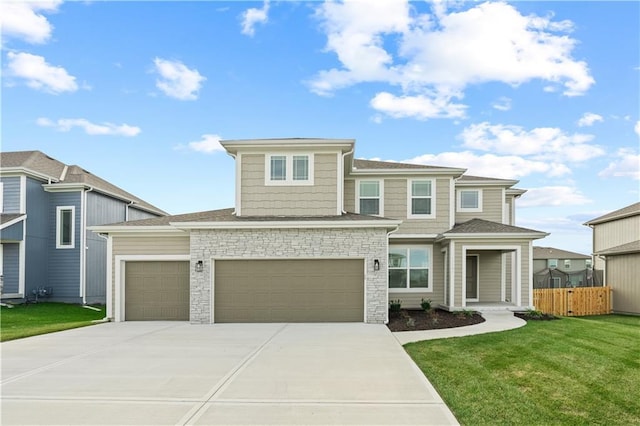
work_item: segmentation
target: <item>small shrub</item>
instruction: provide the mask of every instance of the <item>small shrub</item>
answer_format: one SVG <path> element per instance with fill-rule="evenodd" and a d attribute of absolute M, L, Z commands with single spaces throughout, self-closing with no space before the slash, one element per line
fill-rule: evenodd
<path fill-rule="evenodd" d="M 416 327 L 415 326 L 415 320 L 411 317 L 409 317 L 406 322 L 407 327 L 412 328 Z"/>
<path fill-rule="evenodd" d="M 401 300 L 397 299 L 399 300 L 390 300 L 389 303 L 389 308 L 391 312 L 399 312 L 401 309 Z"/>
<path fill-rule="evenodd" d="M 425 300 L 424 298 L 422 299 L 421 300 L 421 305 L 422 309 L 426 312 L 429 312 L 431 309 L 431 304 L 433 302 L 429 299 Z"/>
<path fill-rule="evenodd" d="M 473 316 L 475 313 L 476 312 L 471 310 L 465 309 L 461 309 L 463 310 L 459 310 L 455 311 L 455 314 L 461 317 L 469 318 Z"/>

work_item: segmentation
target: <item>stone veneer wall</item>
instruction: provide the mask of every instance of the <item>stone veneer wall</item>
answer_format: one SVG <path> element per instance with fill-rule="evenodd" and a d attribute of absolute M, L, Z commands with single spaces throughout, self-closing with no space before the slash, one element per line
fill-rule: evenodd
<path fill-rule="evenodd" d="M 385 323 L 387 319 L 387 231 L 382 228 L 336 229 L 297 229 L 198 230 L 191 230 L 190 244 L 191 260 L 191 295 L 190 322 L 195 323 L 212 323 L 214 317 L 211 304 L 212 279 L 212 260 L 218 259 L 313 258 L 364 258 L 366 263 L 365 278 L 365 314 L 367 323 Z M 201 259 L 204 263 L 204 272 L 195 272 L 195 263 Z M 375 272 L 373 268 L 374 259 L 380 259 L 380 270 Z"/>

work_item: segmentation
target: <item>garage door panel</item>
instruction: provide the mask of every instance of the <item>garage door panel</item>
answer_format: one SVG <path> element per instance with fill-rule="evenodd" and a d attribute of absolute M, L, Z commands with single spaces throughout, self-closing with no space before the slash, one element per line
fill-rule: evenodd
<path fill-rule="evenodd" d="M 215 322 L 282 322 L 363 321 L 364 313 L 364 268 L 362 259 L 320 260 L 215 260 L 214 295 L 214 312 Z"/>
<path fill-rule="evenodd" d="M 150 261 L 148 262 L 127 262 L 125 269 L 125 320 L 189 320 L 189 262 L 165 261 Z"/>

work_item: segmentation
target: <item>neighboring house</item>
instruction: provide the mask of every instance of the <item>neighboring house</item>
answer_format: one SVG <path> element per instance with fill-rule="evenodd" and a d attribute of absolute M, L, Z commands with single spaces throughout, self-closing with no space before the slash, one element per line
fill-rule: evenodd
<path fill-rule="evenodd" d="M 105 239 L 87 230 L 87 226 L 162 216 L 166 213 L 77 166 L 69 166 L 38 151 L 0 152 L 0 194 L 1 218 L 0 273 L 3 279 L 2 299 L 15 299 L 45 297 L 49 300 L 83 303 L 105 303 L 106 289 L 106 261 L 107 243 Z"/>
<path fill-rule="evenodd" d="M 594 264 L 596 268 L 604 270 L 604 284 L 613 288 L 613 312 L 640 314 L 640 202 L 638 202 L 589 221 L 584 224 L 593 229 L 593 248 Z"/>
<path fill-rule="evenodd" d="M 576 287 L 602 285 L 601 280 L 594 272 L 592 266 L 592 258 L 587 255 L 549 247 L 541 247 L 533 246 L 533 262 L 534 288 L 553 288 Z"/>
<path fill-rule="evenodd" d="M 522 310 L 532 307 L 532 241 L 548 234 L 515 226 L 515 200 L 525 191 L 513 188 L 518 181 L 465 176 L 463 169 L 353 159 L 354 141 L 339 139 L 275 139 L 271 140 L 232 140 L 220 142 L 236 162 L 236 199 L 234 208 L 92 227 L 93 231 L 108 237 L 108 261 L 112 276 L 106 314 L 117 321 L 155 319 L 189 320 L 194 323 L 245 322 L 319 322 L 323 321 L 388 322 L 388 300 L 400 299 L 404 307 L 418 307 L 423 298 L 449 310 L 482 308 Z"/>

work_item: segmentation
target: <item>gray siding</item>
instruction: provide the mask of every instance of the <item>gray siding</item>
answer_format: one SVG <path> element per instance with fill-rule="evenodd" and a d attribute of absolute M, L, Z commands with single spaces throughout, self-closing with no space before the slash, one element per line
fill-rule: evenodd
<path fill-rule="evenodd" d="M 25 213 L 20 211 L 20 177 L 2 177 L 0 180 L 3 184 L 3 213 Z"/>
<path fill-rule="evenodd" d="M 502 262 L 502 253 L 497 251 L 467 251 L 467 255 L 479 254 L 479 302 L 493 302 L 501 300 L 501 284 Z"/>
<path fill-rule="evenodd" d="M 50 203 L 51 194 L 45 192 L 42 187 L 42 182 L 27 177 L 26 182 L 26 209 L 27 217 L 26 221 L 25 258 L 25 296 L 32 295 L 32 290 L 41 287 L 47 287 L 51 285 L 48 279 L 49 273 L 50 258 L 48 255 L 48 246 L 50 235 L 49 223 Z M 55 239 L 55 225 L 54 227 L 54 241 Z"/>
<path fill-rule="evenodd" d="M 50 193 L 49 226 L 49 286 L 53 287 L 54 299 L 72 302 L 81 302 L 80 291 L 80 248 L 81 192 L 76 192 Z M 56 249 L 56 206 L 75 206 L 75 245 L 73 249 Z"/>
<path fill-rule="evenodd" d="M 4 283 L 3 294 L 16 294 L 19 290 L 19 243 L 2 243 L 2 249 L 3 275 Z"/>
<path fill-rule="evenodd" d="M 151 218 L 159 216 L 154 214 L 141 210 L 135 208 L 129 207 L 128 212 L 128 220 L 131 221 Z"/>
<path fill-rule="evenodd" d="M 607 285 L 613 289 L 613 311 L 617 313 L 627 313 L 640 315 L 640 253 L 630 253 L 630 254 L 607 256 L 606 275 L 607 273 Z"/>
<path fill-rule="evenodd" d="M 4 229 L 0 232 L 2 241 L 22 241 L 24 236 L 23 232 L 24 220 L 14 224 Z"/>
<path fill-rule="evenodd" d="M 315 153 L 314 158 L 314 184 L 297 186 L 291 185 L 265 185 L 265 154 L 242 154 L 241 159 L 241 216 L 262 216 L 266 215 L 287 216 L 323 216 L 336 215 L 337 211 L 338 153 Z"/>
<path fill-rule="evenodd" d="M 90 226 L 107 224 L 121 222 L 125 222 L 125 209 L 126 203 L 120 200 L 92 191 L 86 193 L 86 225 Z"/>
<path fill-rule="evenodd" d="M 355 199 L 356 195 L 355 188 L 355 180 L 350 179 L 344 181 L 344 207 L 343 207 L 346 212 L 355 212 Z"/>
<path fill-rule="evenodd" d="M 640 233 L 640 215 L 637 215 L 609 222 L 594 225 L 593 235 L 594 237 L 594 244 L 593 251 L 597 252 L 628 243 L 637 240 Z M 604 269 L 604 262 L 599 256 L 594 256 L 594 268 L 600 270 Z"/>

